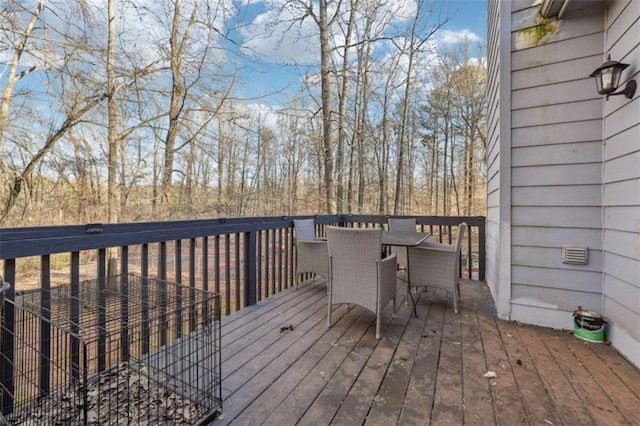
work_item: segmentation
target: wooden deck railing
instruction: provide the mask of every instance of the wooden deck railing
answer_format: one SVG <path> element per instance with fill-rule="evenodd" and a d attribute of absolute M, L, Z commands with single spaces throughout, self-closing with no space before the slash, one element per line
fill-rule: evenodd
<path fill-rule="evenodd" d="M 13 298 L 15 291 L 26 292 L 62 284 L 73 284 L 113 274 L 126 274 L 133 272 L 215 292 L 221 294 L 223 315 L 239 310 L 293 285 L 296 279 L 293 222 L 294 217 L 254 217 L 144 223 L 110 224 L 14 228 L 4 228 L 0 233 L 0 261 L 5 281 L 13 284 L 6 297 Z M 484 217 L 437 217 L 415 216 L 422 229 L 437 236 L 441 242 L 451 243 L 455 237 L 458 223 L 466 222 L 471 230 L 466 239 L 465 261 L 461 273 L 464 277 L 484 280 L 485 246 Z M 350 226 L 386 226 L 388 216 L 370 215 L 314 215 L 319 235 L 323 233 L 324 226 L 331 224 Z"/>
<path fill-rule="evenodd" d="M 221 301 L 221 315 L 228 315 L 294 285 L 296 278 L 293 219 L 314 217 L 318 234 L 323 235 L 325 226 L 330 224 L 361 227 L 386 226 L 388 216 L 364 215 L 321 215 L 317 216 L 232 218 L 145 223 L 95 224 L 68 226 L 5 228 L 0 231 L 0 270 L 11 286 L 4 297 L 15 302 L 32 292 L 47 291 L 61 284 L 77 289 L 87 280 L 101 280 L 110 275 L 126 275 L 132 273 L 218 293 Z M 458 225 L 464 221 L 470 226 L 461 271 L 463 277 L 484 280 L 485 262 L 485 217 L 437 217 L 415 216 L 422 229 L 437 236 L 440 241 L 450 243 L 455 237 Z M 7 304 L 2 320 L 2 352 L 0 358 L 1 381 L 11 385 L 13 378 L 13 357 L 14 319 L 13 304 Z M 42 387 L 46 387 L 47 377 L 40 377 Z M 42 352 L 50 353 L 52 347 L 42 347 Z M 46 346 L 49 339 L 44 338 L 39 344 Z M 1 405 L 7 407 L 11 400 Z"/>

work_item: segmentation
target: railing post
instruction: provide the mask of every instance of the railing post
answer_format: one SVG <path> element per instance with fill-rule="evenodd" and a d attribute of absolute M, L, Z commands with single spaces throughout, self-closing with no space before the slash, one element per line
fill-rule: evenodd
<path fill-rule="evenodd" d="M 121 315 L 120 319 L 122 331 L 120 340 L 121 350 L 121 361 L 125 362 L 129 360 L 130 356 L 129 339 L 130 339 L 129 330 L 129 274 L 128 265 L 129 253 L 128 246 L 121 246 L 121 264 L 120 269 L 121 273 L 120 278 L 120 291 L 122 296 L 120 300 L 121 306 Z"/>
<path fill-rule="evenodd" d="M 97 263 L 97 291 L 98 313 L 98 325 L 99 329 L 98 336 L 98 352 L 97 356 L 98 362 L 98 371 L 101 372 L 106 369 L 106 341 L 107 337 L 106 332 L 106 293 L 107 289 L 106 282 L 106 249 L 100 248 L 98 250 Z M 79 299 L 84 303 L 83 298 Z"/>
<path fill-rule="evenodd" d="M 149 287 L 148 289 L 149 281 L 149 247 L 147 243 L 143 243 L 141 249 L 141 278 L 142 282 L 141 289 L 142 306 L 141 321 L 142 325 L 140 347 L 141 354 L 143 355 L 149 352 L 150 348 L 150 338 L 149 315 Z"/>
<path fill-rule="evenodd" d="M 256 277 L 257 263 L 257 230 L 252 230 L 244 233 L 244 275 L 245 279 L 244 292 L 244 307 L 249 306 L 257 303 L 257 281 Z"/>
<path fill-rule="evenodd" d="M 480 215 L 479 228 L 479 243 L 478 241 L 479 249 L 479 280 L 484 282 L 485 278 L 486 258 L 486 233 L 485 235 L 486 218 Z"/>
<path fill-rule="evenodd" d="M 13 303 L 6 303 L 6 300 L 15 301 L 15 259 L 5 259 L 4 264 L 4 278 L 10 285 L 4 296 L 4 303 L 1 334 L 2 349 L 2 355 L 0 361 L 0 369 L 2 385 L 4 390 L 1 395 L 2 403 L 2 415 L 10 414 L 13 410 L 14 380 L 14 336 L 15 330 L 14 307 Z"/>
<path fill-rule="evenodd" d="M 50 371 L 51 349 L 51 298 L 50 275 L 50 255 L 43 255 L 41 258 L 41 269 L 40 273 L 41 287 L 41 312 L 40 327 L 39 380 L 40 396 L 43 397 L 49 394 L 50 388 Z"/>

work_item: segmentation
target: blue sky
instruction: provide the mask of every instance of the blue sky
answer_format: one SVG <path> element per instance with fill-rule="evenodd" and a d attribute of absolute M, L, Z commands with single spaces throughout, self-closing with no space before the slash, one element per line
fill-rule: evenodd
<path fill-rule="evenodd" d="M 270 0 L 243 0 L 246 8 L 239 7 L 239 21 L 243 23 L 237 34 L 243 42 L 254 47 L 258 57 L 255 63 L 251 63 L 250 68 L 241 74 L 242 93 L 246 96 L 261 96 L 281 89 L 287 92 L 296 92 L 302 73 L 316 73 L 318 68 L 317 62 L 307 56 L 317 52 L 317 47 L 313 46 L 317 37 L 304 37 L 299 33 L 311 32 L 312 23 L 309 19 L 305 24 L 308 28 L 298 28 L 298 34 L 287 38 L 279 35 L 277 27 L 271 30 L 271 36 L 263 36 L 267 24 L 271 17 L 266 6 Z M 475 41 L 479 38 L 482 44 L 486 44 L 487 6 L 486 0 L 444 0 L 441 4 L 440 13 L 450 17 L 449 22 L 434 37 L 436 44 L 454 44 L 465 35 Z M 269 104 L 282 102 L 281 96 L 270 96 L 256 101 Z M 295 61 L 296 65 L 286 64 Z M 391 0 L 391 5 L 398 0 Z M 288 55 L 293 56 L 289 61 Z"/>
<path fill-rule="evenodd" d="M 229 37 L 234 40 L 225 46 L 228 50 L 220 49 L 212 61 L 223 65 L 227 59 L 240 61 L 242 65 L 239 82 L 234 87 L 239 98 L 252 98 L 245 103 L 260 109 L 267 106 L 271 108 L 287 102 L 287 98 L 282 94 L 299 93 L 300 80 L 304 74 L 316 75 L 319 70 L 318 62 L 317 29 L 309 18 L 287 36 L 278 22 L 286 21 L 287 16 L 276 16 L 274 11 L 283 10 L 279 7 L 285 0 L 211 0 L 200 2 L 202 9 L 207 5 L 216 5 L 217 9 L 212 25 L 218 28 L 230 29 Z M 161 15 L 162 3 L 157 0 L 136 0 L 132 2 L 119 1 L 118 18 L 119 45 L 129 49 L 128 58 L 135 60 L 140 69 L 158 58 L 157 40 L 167 40 L 169 27 L 155 19 Z M 486 44 L 486 0 L 440 0 L 440 14 L 451 17 L 449 21 L 433 38 L 435 46 L 455 45 L 464 36 L 471 37 L 472 41 Z M 406 26 L 415 13 L 416 0 L 387 0 L 383 7 L 394 12 L 384 16 L 390 20 L 390 28 L 394 24 Z M 58 4 L 62 9 L 55 14 L 46 7 L 41 18 L 43 31 L 58 24 L 65 2 Z M 104 23 L 106 1 L 98 0 L 91 3 L 98 23 Z M 236 58 L 224 54 L 234 51 L 239 46 L 248 46 L 255 54 L 255 60 L 249 60 L 249 54 Z M 7 69 L 9 50 L 0 51 L 0 87 Z M 38 63 L 38 58 L 27 55 L 22 60 L 20 71 Z M 33 9 L 36 0 L 25 0 L 25 11 L 20 16 L 25 22 L 32 16 L 26 12 Z M 31 80 L 39 73 L 34 73 L 20 82 L 16 89 L 23 87 L 34 87 Z M 205 34 L 198 34 L 193 37 L 190 49 L 197 53 L 199 37 L 206 39 Z M 391 45 L 377 42 L 378 55 L 384 55 Z M 290 12 L 288 30 L 295 19 L 301 15 L 300 10 Z M 96 28 L 96 34 L 104 34 L 104 28 Z M 439 0 L 425 0 L 428 4 Z M 46 69 L 45 63 L 37 69 Z M 196 4 L 193 0 L 184 3 Z"/>
<path fill-rule="evenodd" d="M 472 31 L 486 40 L 487 20 L 487 4 L 486 0 L 462 0 L 458 1 L 450 0 L 447 2 L 453 4 L 456 11 L 456 13 L 451 21 L 450 28 L 455 30 L 468 29 Z"/>

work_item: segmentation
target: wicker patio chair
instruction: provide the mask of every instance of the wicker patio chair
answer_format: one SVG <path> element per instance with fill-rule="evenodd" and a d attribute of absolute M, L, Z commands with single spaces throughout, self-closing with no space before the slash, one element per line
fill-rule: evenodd
<path fill-rule="evenodd" d="M 411 288 L 420 287 L 424 288 L 431 287 L 442 289 L 453 295 L 454 312 L 458 314 L 458 305 L 460 297 L 460 259 L 462 244 L 467 227 L 467 223 L 461 223 L 458 228 L 458 234 L 454 245 L 446 244 L 429 243 L 416 247 L 410 247 L 408 251 L 410 265 L 409 272 L 399 274 L 399 278 L 406 282 L 409 295 L 413 304 L 414 313 L 416 317 L 416 301 L 411 293 Z"/>
<path fill-rule="evenodd" d="M 388 221 L 389 231 L 416 232 L 416 227 L 417 223 L 415 218 L 389 218 Z M 403 270 L 407 269 L 407 247 L 399 247 L 391 246 L 391 253 L 395 253 L 397 257 L 397 261 L 398 269 Z"/>
<path fill-rule="evenodd" d="M 304 273 L 311 273 L 316 276 L 321 276 L 328 280 L 329 274 L 329 262 L 327 245 L 327 241 L 317 239 L 315 235 L 315 223 L 313 219 L 294 219 L 295 237 L 296 261 L 296 277 Z M 295 287 L 298 288 L 298 281 L 296 278 Z"/>
<path fill-rule="evenodd" d="M 376 340 L 381 338 L 381 313 L 389 301 L 393 300 L 393 317 L 396 310 L 396 258 L 393 254 L 383 259 L 381 258 L 382 248 L 381 237 L 383 229 L 375 228 L 345 228 L 328 226 L 326 230 L 327 234 L 330 264 L 328 313 L 327 326 L 331 326 L 332 305 L 341 303 L 356 304 L 370 310 L 376 314 Z"/>

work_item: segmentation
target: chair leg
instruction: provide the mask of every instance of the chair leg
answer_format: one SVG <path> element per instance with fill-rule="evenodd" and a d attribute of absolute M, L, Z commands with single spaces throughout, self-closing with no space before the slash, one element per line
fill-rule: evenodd
<path fill-rule="evenodd" d="M 460 297 L 459 287 L 459 283 L 455 283 L 454 288 L 454 311 L 457 315 L 458 313 L 458 305 Z"/>
<path fill-rule="evenodd" d="M 414 299 L 411 290 L 410 285 L 411 284 L 407 283 L 407 292 L 412 303 L 413 309 L 414 318 L 415 316 L 417 319 L 416 303 L 417 303 Z"/>
<path fill-rule="evenodd" d="M 378 341 L 381 337 L 381 316 L 378 312 L 376 320 L 376 338 Z"/>

